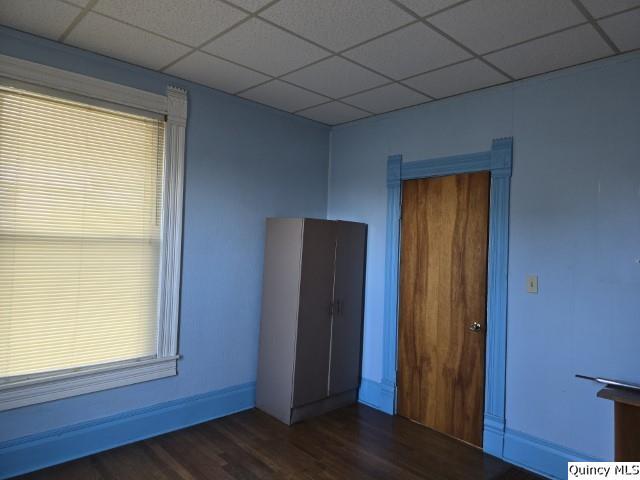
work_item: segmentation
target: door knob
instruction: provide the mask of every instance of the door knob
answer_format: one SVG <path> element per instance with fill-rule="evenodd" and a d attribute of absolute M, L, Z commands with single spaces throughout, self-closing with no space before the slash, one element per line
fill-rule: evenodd
<path fill-rule="evenodd" d="M 477 332 L 481 330 L 482 328 L 481 324 L 477 322 L 473 322 L 469 327 L 469 330 L 473 332 Z"/>

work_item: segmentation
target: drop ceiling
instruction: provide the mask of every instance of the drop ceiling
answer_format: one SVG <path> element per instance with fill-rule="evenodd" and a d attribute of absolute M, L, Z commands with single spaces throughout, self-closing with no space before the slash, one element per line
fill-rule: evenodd
<path fill-rule="evenodd" d="M 192 81 L 330 125 L 334 125 L 574 65 L 640 48 L 640 0 L 195 0 L 0 0 L 0 23 L 15 28 Z"/>

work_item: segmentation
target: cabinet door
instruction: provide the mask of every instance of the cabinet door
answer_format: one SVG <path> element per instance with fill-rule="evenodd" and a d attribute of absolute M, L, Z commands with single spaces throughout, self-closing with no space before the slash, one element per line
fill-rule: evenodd
<path fill-rule="evenodd" d="M 334 313 L 332 329 L 330 378 L 330 394 L 336 394 L 357 388 L 359 383 L 362 342 L 363 304 L 366 233 L 366 225 L 360 223 L 346 222 L 336 222 L 337 232 L 336 267 L 334 293 Z"/>
<path fill-rule="evenodd" d="M 269 218 L 267 222 L 264 262 L 262 308 L 260 331 L 259 357 L 256 385 L 256 406 L 288 424 L 291 415 L 292 381 L 294 371 L 297 323 L 299 304 L 299 291 L 301 270 L 303 219 Z"/>
<path fill-rule="evenodd" d="M 300 298 L 296 347 L 296 360 L 294 370 L 294 383 L 293 406 L 296 407 L 326 398 L 328 394 L 331 330 L 331 318 L 330 309 L 332 300 L 336 242 L 334 222 L 320 220 L 306 219 L 304 221 Z"/>

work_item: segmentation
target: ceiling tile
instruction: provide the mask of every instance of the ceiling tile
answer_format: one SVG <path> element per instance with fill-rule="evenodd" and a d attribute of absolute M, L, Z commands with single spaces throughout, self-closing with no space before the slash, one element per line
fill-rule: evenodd
<path fill-rule="evenodd" d="M 254 12 L 258 10 L 267 4 L 272 0 L 230 0 L 233 4 L 250 11 Z"/>
<path fill-rule="evenodd" d="M 157 36 L 94 13 L 88 13 L 71 32 L 65 43 L 106 55 L 149 68 L 158 69 L 171 62 L 188 52 L 189 48 Z"/>
<path fill-rule="evenodd" d="M 330 125 L 334 125 L 347 122 L 368 116 L 368 113 L 351 106 L 343 104 L 339 102 L 332 102 L 298 112 L 299 115 Z"/>
<path fill-rule="evenodd" d="M 378 114 L 426 102 L 431 99 L 423 95 L 396 83 L 394 83 L 345 98 L 343 101 L 350 104 Z"/>
<path fill-rule="evenodd" d="M 387 0 L 282 0 L 264 11 L 260 15 L 304 37 L 336 51 L 344 49 L 405 24 L 415 20 L 408 13 Z"/>
<path fill-rule="evenodd" d="M 477 53 L 485 53 L 542 35 L 573 25 L 587 21 L 570 0 L 473 0 L 429 18 L 430 22 L 473 50 Z"/>
<path fill-rule="evenodd" d="M 94 8 L 95 11 L 108 15 L 117 19 L 192 46 L 198 46 L 210 39 L 215 35 L 230 27 L 247 16 L 244 12 L 216 0 L 192 0 L 188 1 L 174 0 L 100 0 Z"/>
<path fill-rule="evenodd" d="M 267 81 L 269 77 L 226 61 L 198 51 L 197 51 L 182 59 L 164 71 L 167 73 L 231 93 L 235 93 L 256 85 L 263 82 Z"/>
<path fill-rule="evenodd" d="M 386 35 L 366 44 L 344 53 L 345 56 L 396 79 L 400 79 L 453 63 L 471 57 L 469 53 L 423 24 L 417 23 Z"/>
<path fill-rule="evenodd" d="M 82 9 L 54 0 L 1 0 L 0 5 L 0 24 L 41 36 L 53 39 L 58 39 Z"/>
<path fill-rule="evenodd" d="M 283 77 L 286 80 L 330 97 L 337 98 L 355 93 L 359 91 L 374 87 L 388 82 L 385 78 L 339 57 L 332 57 Z"/>
<path fill-rule="evenodd" d="M 328 52 L 259 19 L 251 19 L 225 34 L 206 46 L 204 50 L 274 76 L 281 75 L 319 59 L 328 56 Z"/>
<path fill-rule="evenodd" d="M 629 12 L 621 14 L 599 21 L 599 23 L 620 50 L 625 51 L 640 48 L 640 8 Z"/>
<path fill-rule="evenodd" d="M 412 10 L 420 16 L 426 16 L 459 2 L 461 0 L 400 0 L 400 2 Z"/>
<path fill-rule="evenodd" d="M 591 25 L 584 25 L 559 33 L 503 50 L 487 56 L 486 59 L 514 77 L 521 78 L 577 64 L 603 57 L 614 53 Z"/>
<path fill-rule="evenodd" d="M 634 7 L 640 6 L 640 0 L 581 0 L 583 4 L 595 18 L 597 18 L 619 12 Z"/>
<path fill-rule="evenodd" d="M 274 81 L 261 85 L 246 91 L 241 94 L 242 97 L 275 107 L 287 111 L 292 112 L 313 106 L 328 101 L 328 98 L 275 79 Z"/>
<path fill-rule="evenodd" d="M 478 59 L 473 59 L 432 72 L 421 75 L 405 81 L 405 83 L 429 95 L 437 98 L 441 98 L 490 86 L 508 81 L 509 79 Z"/>

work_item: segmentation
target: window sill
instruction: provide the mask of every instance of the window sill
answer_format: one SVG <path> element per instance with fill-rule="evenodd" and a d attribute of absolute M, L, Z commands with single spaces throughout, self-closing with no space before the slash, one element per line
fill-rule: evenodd
<path fill-rule="evenodd" d="M 79 370 L 54 373 L 43 377 L 29 378 L 6 384 L 0 384 L 0 411 L 8 410 L 26 406 L 109 389 L 176 375 L 178 355 L 169 357 L 123 362 L 114 364 L 97 366 Z"/>

